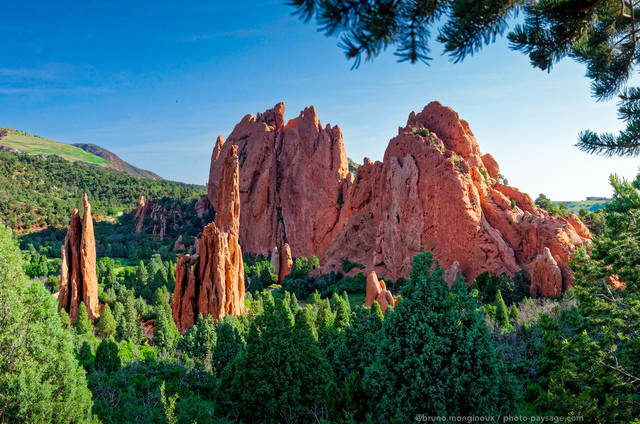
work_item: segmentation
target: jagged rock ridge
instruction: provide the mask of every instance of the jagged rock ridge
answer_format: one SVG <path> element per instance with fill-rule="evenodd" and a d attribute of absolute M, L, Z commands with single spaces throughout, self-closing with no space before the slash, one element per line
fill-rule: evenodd
<path fill-rule="evenodd" d="M 284 105 L 280 103 L 263 114 L 245 116 L 226 141 L 220 136 L 213 151 L 208 188 L 208 200 L 212 205 L 219 192 L 218 180 L 223 164 L 222 159 L 233 146 L 237 146 L 240 162 L 240 242 L 246 251 L 267 254 L 268 250 L 289 243 L 293 257 L 317 255 L 324 271 L 339 269 L 343 258 L 365 265 L 365 273 L 373 271 L 389 280 L 408 276 L 412 258 L 422 247 L 431 250 L 444 268 L 456 268 L 451 277 L 460 272 L 469 283 L 481 272 L 513 274 L 525 268 L 532 278 L 532 292 L 542 295 L 558 294 L 571 284 L 573 276 L 567 260 L 577 245 L 590 243 L 590 233 L 574 214 L 568 219 L 549 216 L 547 212 L 536 207 L 530 197 L 514 188 L 499 183 L 499 167 L 492 155 L 483 155 L 467 122 L 460 119 L 458 113 L 433 101 L 418 114 L 411 113 L 407 123 L 389 143 L 382 162 L 373 162 L 366 158 L 355 174 L 348 173 L 348 162 L 339 127 L 322 126 L 313 107 L 305 109 L 300 116 L 284 124 Z M 548 280 L 549 268 L 535 262 L 551 263 L 552 258 L 561 274 L 561 282 Z"/>
<path fill-rule="evenodd" d="M 199 253 L 193 256 L 179 254 L 176 269 L 176 282 L 172 304 L 172 314 L 180 333 L 184 332 L 196 322 L 199 313 L 205 316 L 212 315 L 216 320 L 221 318 L 227 313 L 237 316 L 245 310 L 244 299 L 245 295 L 244 272 L 242 253 L 238 240 L 240 223 L 239 158 L 235 147 L 229 150 L 219 177 L 216 218 L 214 222 L 205 227 L 199 243 Z"/>
<path fill-rule="evenodd" d="M 62 262 L 61 266 L 60 291 L 58 297 L 59 309 L 64 309 L 69 315 L 72 324 L 76 320 L 79 306 L 81 302 L 85 303 L 89 318 L 93 321 L 100 315 L 98 295 L 98 287 L 96 271 L 96 254 L 91 207 L 85 193 L 83 198 L 84 212 L 83 219 L 80 218 L 78 210 L 73 210 L 69 229 L 61 250 Z"/>

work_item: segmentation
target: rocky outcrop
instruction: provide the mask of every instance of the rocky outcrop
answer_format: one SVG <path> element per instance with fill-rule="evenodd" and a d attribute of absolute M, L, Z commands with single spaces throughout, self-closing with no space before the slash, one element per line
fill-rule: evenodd
<path fill-rule="evenodd" d="M 615 289 L 626 290 L 626 283 L 620 280 L 619 274 L 618 276 L 616 273 L 605 278 L 606 283 L 612 288 Z"/>
<path fill-rule="evenodd" d="M 240 221 L 239 160 L 236 147 L 227 153 L 219 179 L 216 217 L 214 222 L 206 226 L 199 242 L 199 253 L 193 256 L 185 255 L 178 255 L 178 262 L 176 266 L 176 282 L 172 304 L 172 314 L 177 326 L 181 333 L 193 325 L 199 314 L 205 316 L 212 315 L 217 321 L 227 313 L 237 316 L 245 310 L 244 299 L 245 290 L 242 252 L 238 241 Z"/>
<path fill-rule="evenodd" d="M 150 205 L 150 202 L 145 202 L 145 199 L 143 195 L 139 201 L 138 207 L 131 212 L 136 223 L 135 229 L 136 233 L 141 233 L 142 231 L 145 216 Z"/>
<path fill-rule="evenodd" d="M 562 285 L 563 279 L 562 272 L 556 260 L 551 254 L 549 248 L 545 247 L 542 254 L 538 255 L 532 267 L 531 289 L 531 293 L 546 297 L 551 296 L 556 296 L 562 294 Z"/>
<path fill-rule="evenodd" d="M 350 174 L 339 127 L 322 126 L 313 107 L 305 109 L 300 116 L 284 124 L 284 104 L 278 104 L 275 108 L 257 116 L 248 115 L 239 123 L 226 141 L 219 137 L 213 152 L 208 189 L 209 200 L 216 199 L 219 189 L 218 178 L 226 152 L 233 146 L 237 146 L 240 158 L 240 202 L 242 207 L 240 241 L 246 251 L 265 254 L 273 247 L 289 243 L 293 257 L 317 255 L 324 273 L 340 268 L 343 257 L 366 266 L 364 272 L 375 271 L 386 278 L 408 277 L 412 258 L 422 247 L 431 251 L 445 269 L 450 269 L 458 262 L 457 270 L 469 284 L 481 272 L 513 274 L 524 268 L 533 279 L 534 263 L 547 247 L 561 274 L 561 285 L 554 280 L 537 286 L 543 293 L 558 285 L 560 292 L 572 283 L 573 275 L 568 263 L 576 246 L 590 243 L 591 235 L 576 216 L 566 219 L 555 217 L 536 207 L 530 197 L 514 188 L 500 183 L 498 163 L 490 154 L 482 154 L 468 124 L 453 111 L 434 101 L 417 114 L 411 113 L 406 124 L 390 142 L 381 163 L 366 158 L 355 174 Z"/>
<path fill-rule="evenodd" d="M 280 264 L 278 274 L 278 282 L 281 283 L 283 282 L 285 277 L 290 274 L 293 264 L 293 260 L 290 247 L 288 243 L 285 243 L 280 250 L 279 256 L 280 260 Z"/>
<path fill-rule="evenodd" d="M 398 301 L 397 296 L 395 299 L 390 291 L 386 289 L 386 285 L 384 281 L 377 278 L 375 271 L 372 271 L 367 278 L 366 294 L 364 306 L 369 308 L 375 300 L 380 306 L 383 313 L 385 312 L 388 306 L 395 306 Z"/>
<path fill-rule="evenodd" d="M 240 159 L 240 188 L 242 209 L 240 231 L 240 243 L 246 251 L 266 255 L 269 249 L 289 243 L 293 257 L 322 256 L 346 220 L 346 214 L 342 213 L 341 206 L 344 202 L 349 180 L 348 164 L 339 127 L 322 126 L 313 107 L 305 109 L 299 117 L 284 124 L 284 103 L 279 103 L 274 108 L 256 116 L 248 115 L 237 125 L 226 141 L 220 135 L 213 150 L 208 189 L 209 202 L 214 204 L 219 192 L 218 180 L 225 158 L 232 146 L 237 146 Z"/>
<path fill-rule="evenodd" d="M 187 249 L 186 248 L 183 242 L 182 234 L 181 236 L 180 234 L 174 243 L 173 252 L 183 251 Z"/>
<path fill-rule="evenodd" d="M 450 268 L 445 271 L 443 277 L 450 287 L 456 282 L 457 278 L 460 273 L 460 266 L 459 262 L 455 261 Z"/>
<path fill-rule="evenodd" d="M 91 208 L 86 193 L 83 198 L 84 218 L 80 219 L 78 209 L 73 210 L 69 229 L 61 250 L 62 263 L 61 267 L 60 290 L 58 298 L 59 304 L 59 309 L 64 309 L 68 313 L 72 324 L 76 320 L 79 306 L 81 302 L 85 303 L 89 317 L 93 322 L 100 314 L 98 302 L 98 287 L 96 271 L 96 258 L 95 241 Z"/>

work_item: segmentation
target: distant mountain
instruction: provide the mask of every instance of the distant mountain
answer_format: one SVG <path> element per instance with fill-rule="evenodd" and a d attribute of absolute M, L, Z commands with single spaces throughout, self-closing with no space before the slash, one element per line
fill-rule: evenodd
<path fill-rule="evenodd" d="M 93 144 L 69 144 L 48 139 L 10 128 L 0 127 L 0 151 L 23 153 L 45 157 L 50 156 L 58 156 L 71 162 L 82 162 L 94 166 L 121 171 L 133 176 L 158 180 L 163 180 L 160 176 L 152 172 L 140 169 L 124 161 L 111 152 Z"/>
<path fill-rule="evenodd" d="M 353 173 L 354 174 L 356 173 L 358 168 L 361 165 L 354 162 L 351 158 L 347 158 L 348 160 L 348 164 L 349 172 Z"/>
<path fill-rule="evenodd" d="M 163 178 L 152 172 L 138 168 L 122 160 L 115 154 L 105 149 L 93 144 L 86 144 L 78 143 L 71 145 L 81 149 L 86 152 L 91 153 L 109 162 L 114 169 L 124 172 L 137 177 L 154 179 L 158 180 L 162 180 Z"/>
<path fill-rule="evenodd" d="M 35 136 L 25 132 L 16 130 L 9 128 L 0 128 L 0 147 L 5 146 L 2 150 L 9 151 L 14 149 L 27 154 L 43 156 L 59 156 L 71 162 L 83 162 L 104 167 L 109 167 L 110 163 L 106 160 L 69 144 L 43 138 L 39 136 Z"/>

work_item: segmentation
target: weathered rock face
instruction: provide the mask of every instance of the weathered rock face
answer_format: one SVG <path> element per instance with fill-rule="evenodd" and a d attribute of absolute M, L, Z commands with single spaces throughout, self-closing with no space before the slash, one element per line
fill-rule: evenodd
<path fill-rule="evenodd" d="M 179 235 L 174 244 L 173 251 L 175 252 L 187 250 L 183 242 L 183 240 L 182 235 Z"/>
<path fill-rule="evenodd" d="M 614 289 L 626 290 L 626 283 L 620 280 L 619 274 L 618 276 L 616 273 L 605 278 L 605 280 L 610 287 Z"/>
<path fill-rule="evenodd" d="M 214 204 L 219 192 L 218 180 L 223 164 L 222 158 L 226 157 L 232 146 L 238 146 L 240 161 L 240 187 L 242 212 L 240 219 L 240 242 L 245 250 L 266 255 L 269 249 L 288 243 L 294 257 L 315 255 L 321 258 L 346 218 L 340 206 L 344 201 L 351 176 L 348 172 L 348 163 L 342 140 L 342 134 L 338 127 L 322 126 L 313 107 L 305 109 L 299 117 L 284 124 L 284 104 L 280 103 L 273 108 L 255 117 L 249 114 L 237 125 L 226 141 L 220 135 L 213 150 L 208 189 L 209 202 Z"/>
<path fill-rule="evenodd" d="M 460 266 L 459 262 L 455 261 L 450 268 L 445 271 L 443 277 L 450 287 L 455 283 L 460 272 Z"/>
<path fill-rule="evenodd" d="M 136 220 L 136 230 L 135 228 L 136 233 L 141 233 L 145 216 L 149 207 L 150 202 L 145 202 L 144 196 L 142 196 L 139 201 L 139 206 L 130 213 L 133 215 L 134 220 Z"/>
<path fill-rule="evenodd" d="M 237 316 L 245 310 L 244 299 L 245 291 L 242 252 L 238 241 L 240 222 L 239 160 L 236 147 L 229 150 L 219 179 L 218 206 L 215 221 L 205 227 L 199 243 L 199 253 L 192 257 L 188 255 L 178 255 L 178 262 L 176 266 L 176 283 L 172 305 L 172 314 L 177 326 L 181 333 L 193 325 L 197 319 L 198 314 L 211 315 L 217 320 L 227 313 Z"/>
<path fill-rule="evenodd" d="M 98 288 L 96 270 L 96 253 L 91 208 L 86 193 L 83 198 L 84 208 L 84 218 L 80 219 L 77 208 L 73 210 L 70 227 L 61 250 L 62 263 L 61 267 L 60 290 L 58 298 L 59 304 L 59 309 L 64 309 L 69 315 L 73 324 L 77 317 L 78 308 L 81 302 L 85 303 L 89 317 L 93 322 L 100 314 L 98 303 Z"/>
<path fill-rule="evenodd" d="M 532 272 L 531 290 L 532 294 L 536 294 L 547 297 L 548 296 L 556 296 L 562 294 L 562 285 L 563 279 L 561 270 L 558 266 L 557 262 L 551 254 L 550 250 L 546 247 L 545 247 L 542 254 L 538 255 L 535 262 L 533 263 Z"/>
<path fill-rule="evenodd" d="M 397 296 L 395 299 L 390 291 L 386 289 L 386 285 L 384 281 L 378 279 L 375 271 L 372 271 L 367 278 L 366 296 L 364 306 L 369 307 L 372 305 L 374 300 L 379 304 L 382 312 L 384 313 L 388 306 L 395 306 L 398 301 Z"/>
<path fill-rule="evenodd" d="M 293 264 L 293 260 L 289 244 L 285 243 L 280 250 L 279 255 L 280 261 L 278 273 L 278 282 L 281 283 L 283 282 L 285 277 L 290 274 Z"/>
<path fill-rule="evenodd" d="M 340 268 L 343 258 L 365 265 L 365 272 L 373 271 L 390 279 L 408 276 L 412 258 L 420 249 L 431 250 L 446 270 L 458 263 L 457 269 L 469 283 L 481 272 L 513 274 L 525 268 L 532 278 L 535 259 L 547 248 L 561 273 L 560 292 L 573 282 L 568 260 L 577 245 L 590 244 L 590 234 L 577 217 L 557 218 L 536 207 L 528 195 L 498 182 L 499 166 L 490 154 L 482 154 L 468 124 L 453 111 L 434 101 L 418 114 L 411 113 L 407 123 L 390 142 L 382 162 L 373 162 L 366 158 L 355 175 L 349 173 L 340 128 L 320 125 L 314 108 L 306 108 L 299 117 L 284 125 L 284 105 L 278 104 L 275 108 L 255 117 L 248 115 L 236 127 L 226 142 L 219 136 L 213 153 L 209 184 L 209 201 L 218 195 L 218 179 L 225 151 L 237 144 L 240 157 L 241 224 L 240 241 L 246 251 L 266 254 L 269 249 L 287 242 L 294 257 L 317 255 L 325 272 Z M 536 286 L 545 293 L 558 284 L 555 280 Z"/>

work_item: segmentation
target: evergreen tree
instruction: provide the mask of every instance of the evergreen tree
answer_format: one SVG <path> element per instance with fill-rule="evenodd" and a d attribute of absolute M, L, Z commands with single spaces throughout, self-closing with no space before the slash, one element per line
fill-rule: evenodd
<path fill-rule="evenodd" d="M 81 302 L 78 308 L 77 317 L 74 326 L 76 333 L 81 336 L 86 335 L 93 334 L 93 326 L 91 322 L 88 317 L 87 309 L 84 303 L 85 302 Z"/>
<path fill-rule="evenodd" d="M 166 302 L 166 298 L 168 293 L 166 288 L 167 287 L 163 286 L 157 289 L 154 295 L 152 303 L 154 306 L 158 306 L 164 302 Z"/>
<path fill-rule="evenodd" d="M 173 261 L 169 261 L 168 269 L 168 273 L 167 278 L 168 278 L 168 282 L 171 286 L 175 285 L 176 280 L 175 279 L 175 267 L 173 263 Z"/>
<path fill-rule="evenodd" d="M 115 335 L 116 329 L 116 322 L 110 308 L 108 304 L 104 306 L 104 307 L 99 318 L 98 325 L 98 333 L 101 337 L 105 338 L 109 338 Z"/>
<path fill-rule="evenodd" d="M 345 382 L 345 401 L 344 403 L 346 415 L 353 417 L 354 420 L 361 423 L 366 421 L 367 403 L 367 396 L 364 392 L 362 386 L 362 375 L 358 372 L 352 372 Z"/>
<path fill-rule="evenodd" d="M 323 299 L 325 300 L 320 301 L 318 308 L 316 320 L 316 327 L 318 334 L 322 334 L 323 330 L 327 328 L 332 326 L 334 321 L 334 317 L 331 311 L 331 307 L 328 299 Z"/>
<path fill-rule="evenodd" d="M 587 65 L 587 75 L 592 81 L 592 95 L 599 100 L 607 100 L 620 95 L 619 115 L 628 127 L 618 135 L 607 133 L 600 135 L 588 130 L 580 134 L 578 146 L 583 151 L 611 156 L 616 155 L 636 156 L 640 153 L 640 88 L 626 88 L 633 74 L 634 67 L 639 64 L 637 28 L 638 16 L 638 3 L 614 0 L 596 1 L 536 1 L 532 0 L 486 1 L 474 1 L 458 0 L 430 3 L 407 0 L 373 2 L 344 0 L 288 0 L 287 4 L 294 6 L 296 15 L 306 22 L 315 17 L 322 31 L 328 36 L 342 35 L 340 44 L 345 50 L 346 57 L 354 60 L 354 67 L 358 67 L 363 59 L 370 61 L 391 46 L 396 44 L 399 61 L 426 62 L 431 60 L 430 37 L 435 25 L 439 26 L 436 40 L 444 45 L 444 52 L 457 62 L 480 50 L 483 45 L 491 43 L 506 30 L 509 21 L 520 11 L 524 16 L 524 22 L 515 25 L 514 30 L 508 34 L 511 49 L 527 54 L 533 67 L 548 71 L 563 58 L 569 57 Z"/>
<path fill-rule="evenodd" d="M 116 339 L 120 341 L 130 341 L 136 344 L 139 343 L 144 335 L 142 331 L 135 304 L 135 300 L 132 294 L 130 293 L 125 299 L 124 310 L 117 323 Z"/>
<path fill-rule="evenodd" d="M 311 304 L 318 306 L 319 306 L 321 301 L 321 297 L 317 290 L 315 290 L 314 293 L 311 294 L 312 298 L 311 300 Z"/>
<path fill-rule="evenodd" d="M 94 356 L 92 352 L 91 346 L 89 345 L 87 341 L 84 341 L 79 350 L 77 354 L 78 363 L 88 371 L 92 366 L 94 362 Z"/>
<path fill-rule="evenodd" d="M 214 349 L 217 343 L 217 335 L 215 329 L 215 324 L 212 316 L 210 315 L 203 319 L 199 314 L 198 321 L 196 339 L 196 343 L 193 350 L 194 357 L 203 362 L 209 362 Z"/>
<path fill-rule="evenodd" d="M 212 354 L 217 343 L 217 336 L 213 319 L 209 314 L 206 319 L 200 313 L 195 325 L 189 328 L 179 339 L 177 348 L 202 365 L 207 365 L 211 363 Z"/>
<path fill-rule="evenodd" d="M 106 288 L 110 288 L 114 286 L 117 282 L 117 279 L 115 271 L 113 267 L 109 264 L 106 275 L 104 279 L 104 284 Z"/>
<path fill-rule="evenodd" d="M 313 337 L 311 329 L 301 309 L 295 317 L 295 324 L 291 325 L 287 311 L 280 300 L 276 304 L 265 302 L 264 313 L 257 317 L 249 332 L 246 350 L 239 354 L 233 362 L 224 369 L 216 402 L 217 407 L 224 412 L 231 412 L 244 422 L 251 423 L 306 422 L 311 420 L 313 412 L 322 407 L 324 395 L 324 389 L 331 380 L 331 369 Z"/>
<path fill-rule="evenodd" d="M 220 375 L 226 366 L 235 359 L 238 354 L 244 350 L 245 343 L 237 328 L 233 328 L 229 323 L 223 323 L 216 326 L 217 342 L 213 351 L 212 360 L 212 366 L 217 376 Z"/>
<path fill-rule="evenodd" d="M 513 304 L 510 310 L 509 317 L 511 321 L 515 324 L 518 324 L 519 320 L 519 312 L 516 305 L 514 304 Z"/>
<path fill-rule="evenodd" d="M 389 315 L 383 324 L 382 333 L 374 363 L 366 369 L 363 384 L 364 391 L 369 395 L 369 408 L 378 422 L 390 422 L 393 418 L 399 422 L 412 422 L 417 410 L 426 415 L 443 416 L 495 415 L 512 410 L 513 404 L 508 402 L 497 405 L 495 401 L 499 395 L 503 384 L 500 365 L 497 360 L 489 332 L 482 315 L 476 308 L 473 300 L 468 294 L 466 285 L 459 279 L 450 290 L 443 276 L 444 272 L 438 265 L 432 273 L 433 255 L 428 252 L 415 255 L 413 260 L 410 280 L 403 289 L 403 301 L 399 302 L 394 313 Z M 513 393 L 510 402 L 516 398 Z"/>
<path fill-rule="evenodd" d="M 346 305 L 348 314 L 351 314 L 352 310 L 351 309 L 350 303 L 348 295 L 346 291 L 343 291 L 342 296 L 342 298 Z"/>
<path fill-rule="evenodd" d="M 375 299 L 372 303 L 370 310 L 370 314 L 374 317 L 376 321 L 380 323 L 380 325 L 381 325 L 384 319 L 384 315 L 382 313 L 380 306 L 376 300 Z"/>
<path fill-rule="evenodd" d="M 147 284 L 148 278 L 148 273 L 143 261 L 140 261 L 137 271 L 137 281 L 140 286 L 144 286 Z"/>
<path fill-rule="evenodd" d="M 29 285 L 23 271 L 22 255 L 13 238 L 12 231 L 0 224 L 0 311 L 0 397 L 0 420 L 9 423 L 81 423 L 91 421 L 91 393 L 87 388 L 85 374 L 75 358 L 71 334 L 63 329 L 57 305 L 48 291 L 38 282 Z"/>
<path fill-rule="evenodd" d="M 497 290 L 495 301 L 496 313 L 496 322 L 502 326 L 507 326 L 509 323 L 508 310 L 504 301 L 501 294 L 501 290 Z"/>
<path fill-rule="evenodd" d="M 278 277 L 274 274 L 275 270 L 271 265 L 267 263 L 267 265 L 263 267 L 260 272 L 259 279 L 260 283 L 263 288 L 267 288 L 273 284 L 277 283 Z"/>
<path fill-rule="evenodd" d="M 329 302 L 330 302 L 331 311 L 336 314 L 338 307 L 338 306 L 341 302 L 341 297 L 335 292 L 333 292 L 331 298 Z"/>
<path fill-rule="evenodd" d="M 160 352 L 166 355 L 171 355 L 175 350 L 180 334 L 173 320 L 171 309 L 167 302 L 163 299 L 161 303 L 156 308 L 157 319 L 156 317 L 155 328 L 153 334 L 153 339 L 154 343 L 158 348 Z"/>
<path fill-rule="evenodd" d="M 337 308 L 336 315 L 334 322 L 334 326 L 337 328 L 343 328 L 349 325 L 349 313 L 345 304 L 344 300 L 338 298 Z"/>
<path fill-rule="evenodd" d="M 300 308 L 298 302 L 297 298 L 294 292 L 291 294 L 290 303 L 290 308 L 291 312 L 295 315 Z"/>
<path fill-rule="evenodd" d="M 124 314 L 124 306 L 121 302 L 117 301 L 116 301 L 114 305 L 113 314 L 116 323 L 118 323 L 120 319 Z"/>
<path fill-rule="evenodd" d="M 98 282 L 100 284 L 102 284 L 105 277 L 107 273 L 107 270 L 103 261 L 102 260 L 98 260 L 96 264 L 96 270 Z"/>
<path fill-rule="evenodd" d="M 62 328 L 66 329 L 70 327 L 71 325 L 70 318 L 68 314 L 65 309 L 60 309 L 59 312 L 60 319 L 62 327 Z"/>
<path fill-rule="evenodd" d="M 118 355 L 119 350 L 117 344 L 109 339 L 103 339 L 96 350 L 94 365 L 95 368 L 107 372 L 111 372 L 119 370 L 121 365 L 120 357 Z"/>

